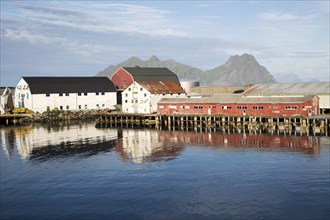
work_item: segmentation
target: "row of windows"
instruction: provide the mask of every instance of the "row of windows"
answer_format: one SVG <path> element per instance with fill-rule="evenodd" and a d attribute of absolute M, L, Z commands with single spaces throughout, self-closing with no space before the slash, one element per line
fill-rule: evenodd
<path fill-rule="evenodd" d="M 298 108 L 298 106 L 285 106 L 285 110 L 297 110 Z M 264 106 L 252 106 L 252 109 L 256 110 L 260 110 L 264 109 Z M 246 110 L 247 108 L 247 106 L 237 106 L 237 109 Z M 232 109 L 232 106 L 221 106 L 221 109 Z M 194 109 L 202 109 L 205 107 L 203 106 L 193 106 Z M 269 106 L 270 109 L 279 109 L 279 106 Z M 180 106 L 181 109 L 188 109 L 191 107 L 189 106 Z M 210 109 L 216 108 L 216 106 L 208 106 L 209 110 Z M 124 101 L 127 103 L 127 100 Z M 133 99 L 132 102 L 133 104 Z M 164 106 L 159 106 L 162 107 Z M 304 108 L 306 107 L 301 107 Z"/>
<path fill-rule="evenodd" d="M 70 93 L 59 93 L 59 96 L 70 96 Z M 97 92 L 94 94 L 98 96 L 99 95 L 105 95 L 105 92 Z M 78 96 L 82 96 L 82 95 L 86 96 L 89 94 L 87 93 L 78 93 Z M 50 93 L 46 93 L 46 95 L 45 93 L 46 97 L 50 97 Z"/>
<path fill-rule="evenodd" d="M 18 99 L 26 99 L 24 98 L 29 99 L 29 93 L 24 94 L 18 93 Z"/>
<path fill-rule="evenodd" d="M 70 106 L 68 105 L 64 106 L 59 106 L 60 111 L 61 110 L 65 110 L 64 109 L 66 110 L 70 110 Z M 105 104 L 96 104 L 96 108 L 100 108 L 102 106 L 103 109 L 105 106 Z M 84 109 L 87 109 L 88 107 L 88 106 L 86 103 L 84 106 Z M 80 105 L 79 104 L 78 109 L 82 109 L 82 105 Z M 47 110 L 49 111 L 50 110 L 50 106 L 47 106 Z"/>
<path fill-rule="evenodd" d="M 148 94 L 144 93 L 144 97 L 147 97 L 147 95 Z M 127 94 L 126 92 L 125 97 L 128 97 L 128 93 Z"/>

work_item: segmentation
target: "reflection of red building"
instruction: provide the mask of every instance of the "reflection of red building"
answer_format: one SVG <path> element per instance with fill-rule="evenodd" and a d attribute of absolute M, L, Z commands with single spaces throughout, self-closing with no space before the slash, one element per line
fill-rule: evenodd
<path fill-rule="evenodd" d="M 159 131 L 159 142 L 163 142 L 166 143 L 170 142 L 175 143 L 179 145 L 195 145 L 223 147 L 242 148 L 251 148 L 274 149 L 281 149 L 289 151 L 302 151 L 306 153 L 316 154 L 320 153 L 320 145 L 319 141 L 317 137 L 301 136 L 286 136 L 276 135 L 276 136 L 264 134 L 232 134 L 210 133 L 185 132 L 173 131 Z"/>
<path fill-rule="evenodd" d="M 231 95 L 230 94 L 223 96 L 216 96 L 208 98 L 190 98 L 180 99 L 176 98 L 170 99 L 163 99 L 158 102 L 158 114 L 199 114 L 216 115 L 239 116 L 268 116 L 272 117 L 289 116 L 311 116 L 319 114 L 319 97 L 310 95 L 309 96 L 289 97 L 246 97 L 238 95 Z"/>

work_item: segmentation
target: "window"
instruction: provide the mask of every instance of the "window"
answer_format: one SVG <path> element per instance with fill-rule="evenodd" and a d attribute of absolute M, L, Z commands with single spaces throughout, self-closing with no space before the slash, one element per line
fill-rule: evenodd
<path fill-rule="evenodd" d="M 203 106 L 194 106 L 194 109 L 203 109 Z"/>
<path fill-rule="evenodd" d="M 295 110 L 299 108 L 296 106 L 285 106 L 285 109 L 288 110 Z"/>
<path fill-rule="evenodd" d="M 143 91 L 143 88 L 140 88 L 140 91 Z"/>
<path fill-rule="evenodd" d="M 263 106 L 253 106 L 252 108 L 256 110 L 260 110 L 263 109 Z"/>
<path fill-rule="evenodd" d="M 237 106 L 237 109 L 247 109 L 247 106 Z"/>
<path fill-rule="evenodd" d="M 101 92 L 101 95 L 105 95 L 105 92 Z"/>
<path fill-rule="evenodd" d="M 28 100 L 29 98 L 29 94 L 27 92 L 26 97 Z"/>
<path fill-rule="evenodd" d="M 60 106 L 60 110 L 63 110 L 63 106 Z"/>
<path fill-rule="evenodd" d="M 99 108 L 100 107 L 99 104 L 96 104 L 96 107 Z"/>
<path fill-rule="evenodd" d="M 63 96 L 63 93 L 59 93 L 59 96 Z"/>
<path fill-rule="evenodd" d="M 67 104 L 66 109 L 69 110 L 69 106 Z"/>
<path fill-rule="evenodd" d="M 131 91 L 131 88 L 128 88 L 128 91 Z"/>
<path fill-rule="evenodd" d="M 47 111 L 50 111 L 50 106 L 47 106 Z"/>
<path fill-rule="evenodd" d="M 69 93 L 66 93 L 66 96 L 69 96 Z"/>
<path fill-rule="evenodd" d="M 135 103 L 138 103 L 138 100 L 136 98 Z"/>
<path fill-rule="evenodd" d="M 148 94 L 144 93 L 144 97 L 148 96 L 146 95 Z"/>
<path fill-rule="evenodd" d="M 49 97 L 50 95 L 50 93 L 46 93 L 46 97 Z"/>
<path fill-rule="evenodd" d="M 86 96 L 89 94 L 85 93 L 83 94 Z"/>
<path fill-rule="evenodd" d="M 96 92 L 97 97 L 99 94 L 99 92 Z"/>
<path fill-rule="evenodd" d="M 128 103 L 128 100 L 125 100 L 125 103 Z"/>
<path fill-rule="evenodd" d="M 79 105 L 78 108 L 81 109 L 81 105 Z"/>
<path fill-rule="evenodd" d="M 81 96 L 81 93 L 78 93 L 78 96 Z"/>
<path fill-rule="evenodd" d="M 102 107 L 105 107 L 105 104 L 102 104 Z"/>
<path fill-rule="evenodd" d="M 86 104 L 85 106 L 84 106 L 86 110 L 88 107 Z"/>
<path fill-rule="evenodd" d="M 125 97 L 128 97 L 128 93 L 127 94 L 126 92 Z"/>
<path fill-rule="evenodd" d="M 231 109 L 231 106 L 223 106 L 220 108 L 225 109 Z"/>

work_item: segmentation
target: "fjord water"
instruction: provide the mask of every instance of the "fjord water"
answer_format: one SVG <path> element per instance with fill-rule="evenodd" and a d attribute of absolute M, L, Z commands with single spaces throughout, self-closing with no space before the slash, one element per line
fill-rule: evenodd
<path fill-rule="evenodd" d="M 329 163 L 330 155 L 329 137 L 305 136 L 231 132 L 227 131 L 174 131 L 150 129 L 115 128 L 96 129 L 93 123 L 50 125 L 33 125 L 17 127 L 0 127 L 1 147 L 1 219 L 330 219 L 330 167 Z"/>

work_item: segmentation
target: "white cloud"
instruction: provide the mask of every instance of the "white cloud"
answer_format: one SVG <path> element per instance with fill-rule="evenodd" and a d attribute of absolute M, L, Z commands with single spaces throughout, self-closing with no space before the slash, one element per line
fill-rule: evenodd
<path fill-rule="evenodd" d="M 291 13 L 284 13 L 280 11 L 273 11 L 271 12 L 265 12 L 260 14 L 260 18 L 264 20 L 273 21 L 290 21 L 298 19 L 298 16 L 294 15 Z"/>

